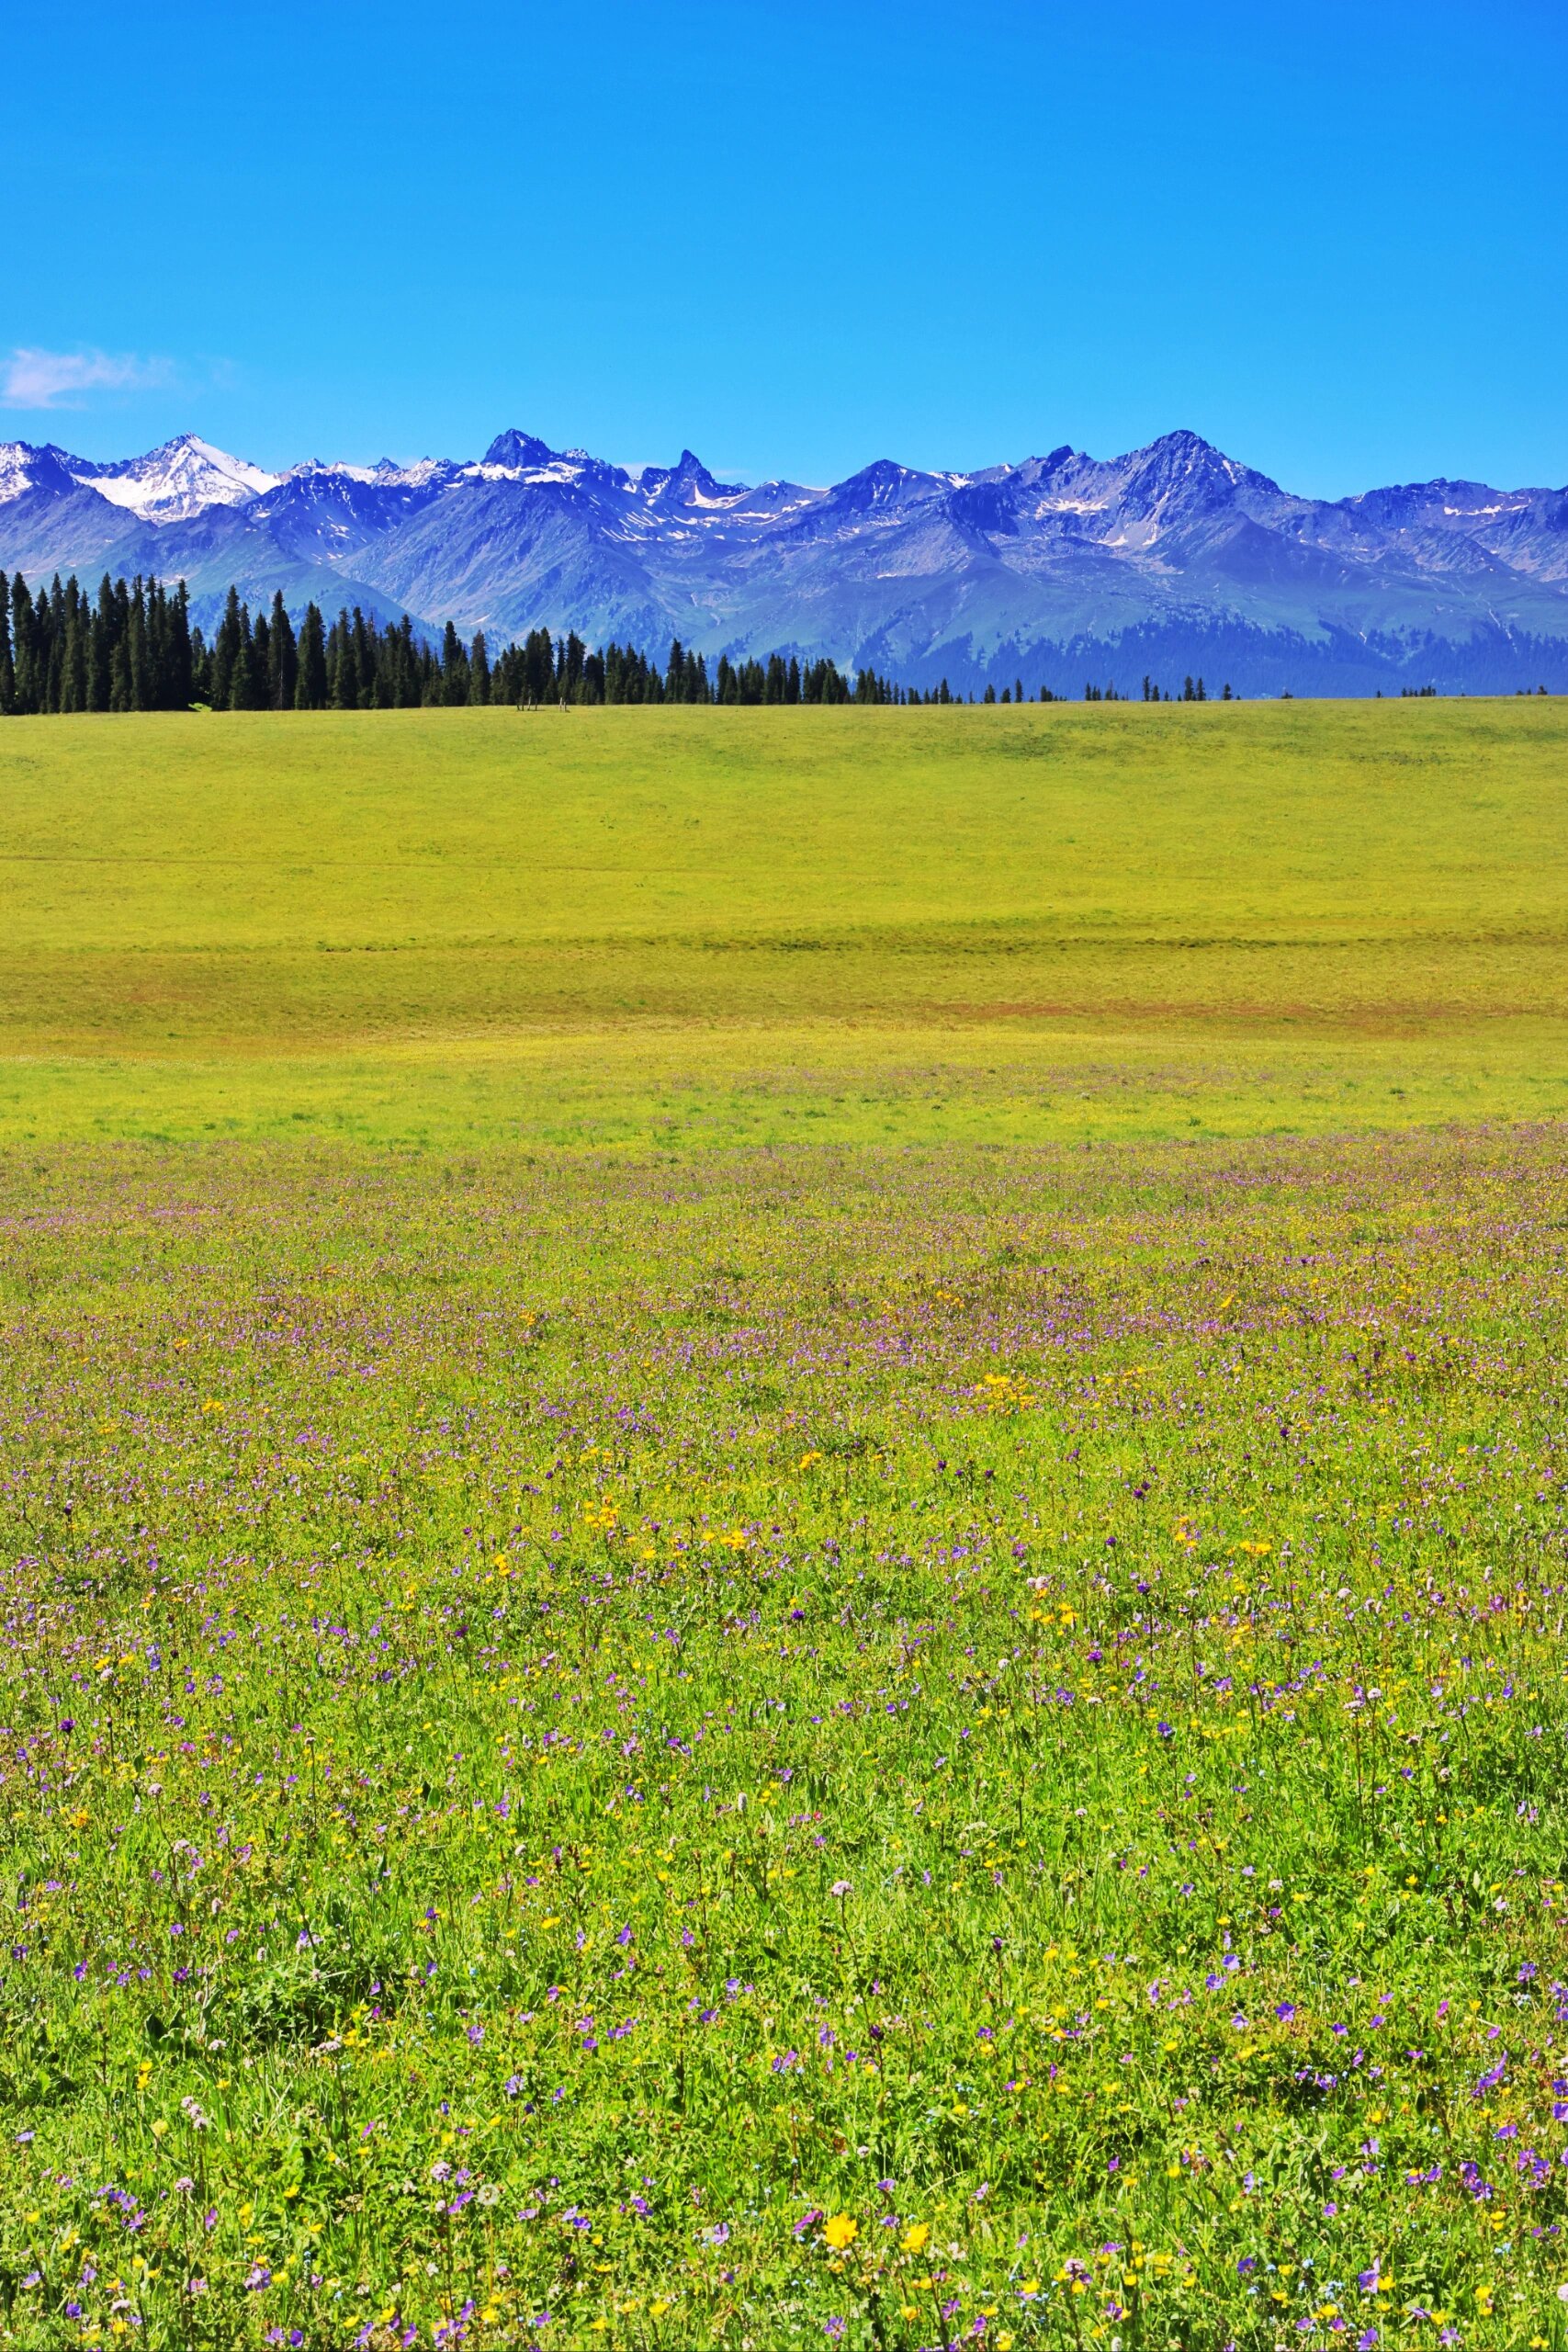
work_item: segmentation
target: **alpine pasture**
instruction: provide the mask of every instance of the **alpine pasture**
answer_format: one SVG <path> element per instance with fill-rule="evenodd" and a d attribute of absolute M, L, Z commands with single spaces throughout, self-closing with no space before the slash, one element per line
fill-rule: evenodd
<path fill-rule="evenodd" d="M 1552 699 L 1481 702 L 9 719 L 0 729 L 5 1637 L 0 1715 L 11 1927 L 0 1967 L 0 2340 L 24 2347 L 559 2346 L 1272 2352 L 1277 2346 L 1568 2347 L 1568 1979 L 1564 1747 L 1568 719 Z"/>

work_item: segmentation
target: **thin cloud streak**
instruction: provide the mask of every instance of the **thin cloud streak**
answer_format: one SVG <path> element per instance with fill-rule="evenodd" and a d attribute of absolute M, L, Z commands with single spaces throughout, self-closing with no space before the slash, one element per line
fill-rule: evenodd
<path fill-rule="evenodd" d="M 173 372 L 169 362 L 161 358 L 107 354 L 92 348 L 65 354 L 18 345 L 0 360 L 0 406 L 39 410 L 85 406 L 84 395 L 97 390 L 143 390 L 167 384 Z"/>

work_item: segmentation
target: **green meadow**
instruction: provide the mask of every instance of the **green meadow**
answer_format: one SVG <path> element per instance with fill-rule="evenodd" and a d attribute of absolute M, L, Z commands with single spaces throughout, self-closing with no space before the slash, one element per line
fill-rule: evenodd
<path fill-rule="evenodd" d="M 1224 1132 L 1558 1111 L 1568 1069 L 1568 909 L 1558 842 L 1568 728 L 1555 701 L 1459 704 L 1055 707 L 940 710 L 453 712 L 16 722 L 0 741 L 7 923 L 0 952 L 0 1120 L 12 1135 L 275 1133 L 301 1119 L 361 1137 L 632 1143 L 1181 1132 L 1193 1123 Z"/>
<path fill-rule="evenodd" d="M 795 2352 L 1568 2351 L 1568 718 L 1541 701 L 55 718 L 0 725 L 0 1804 L 9 1930 L 0 1944 L 0 2343 L 28 2352 Z"/>

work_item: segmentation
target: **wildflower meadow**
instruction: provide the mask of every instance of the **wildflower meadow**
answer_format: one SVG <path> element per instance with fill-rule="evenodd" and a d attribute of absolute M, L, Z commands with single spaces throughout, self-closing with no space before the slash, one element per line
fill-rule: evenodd
<path fill-rule="evenodd" d="M 707 713 L 525 719 L 507 712 L 7 721 L 0 752 L 11 908 L 0 949 L 1 1763 L 7 1927 L 0 1950 L 0 2342 L 33 2352 L 827 2352 L 1568 2351 L 1567 1237 L 1558 706 L 1416 706 Z"/>
<path fill-rule="evenodd" d="M 1554 1128 L 1340 1140 L 739 1156 L 655 1165 L 244 1149 L 13 1157 L 6 1170 L 5 1763 L 11 1918 L 4 1972 L 4 2328 L 26 2346 L 994 2346 L 1551 2345 L 1568 2341 L 1568 1963 L 1563 1937 L 1562 1137 Z"/>

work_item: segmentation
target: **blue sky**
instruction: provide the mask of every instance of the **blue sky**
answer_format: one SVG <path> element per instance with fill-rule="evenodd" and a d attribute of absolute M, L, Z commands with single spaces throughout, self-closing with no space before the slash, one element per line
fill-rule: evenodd
<path fill-rule="evenodd" d="M 670 460 L 688 443 L 718 472 L 830 480 L 882 455 L 965 468 L 1071 443 L 1104 456 L 1187 424 L 1295 488 L 1325 494 L 1446 472 L 1510 484 L 1568 481 L 1568 182 L 1561 115 L 1568 33 L 1562 0 L 1340 0 L 1073 6 L 869 0 L 772 7 L 605 0 L 591 10 L 272 0 L 264 8 L 81 0 L 11 12 L 0 125 L 8 193 L 0 288 L 0 437 L 54 439 L 90 457 L 126 454 L 188 427 L 257 461 L 473 454 L 508 424 L 628 462 Z"/>

